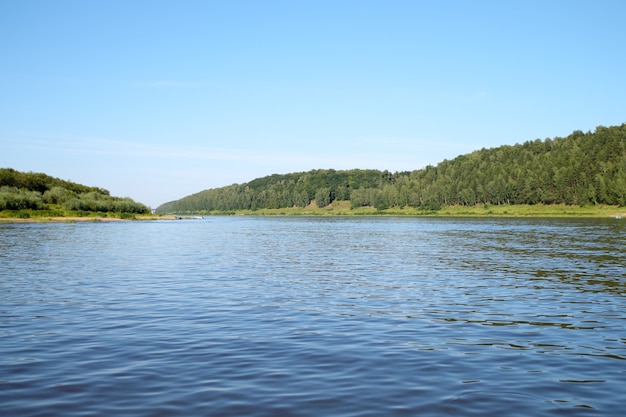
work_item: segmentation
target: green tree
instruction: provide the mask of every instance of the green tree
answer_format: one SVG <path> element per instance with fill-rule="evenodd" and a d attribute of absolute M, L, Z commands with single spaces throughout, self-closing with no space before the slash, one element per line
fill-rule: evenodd
<path fill-rule="evenodd" d="M 330 189 L 326 187 L 323 187 L 318 189 L 315 194 L 315 200 L 318 207 L 325 207 L 329 205 L 332 201 Z"/>

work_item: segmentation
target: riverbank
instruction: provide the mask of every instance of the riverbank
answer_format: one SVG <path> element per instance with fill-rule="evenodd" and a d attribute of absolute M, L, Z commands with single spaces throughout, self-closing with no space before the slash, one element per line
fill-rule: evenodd
<path fill-rule="evenodd" d="M 550 205 L 486 205 L 464 206 L 445 206 L 438 210 L 428 210 L 411 207 L 400 208 L 396 207 L 382 210 L 372 207 L 362 207 L 351 209 L 349 201 L 337 201 L 326 207 L 320 208 L 313 204 L 303 208 L 260 209 L 256 210 L 217 211 L 203 214 L 213 215 L 284 216 L 398 216 L 421 217 L 603 217 L 626 218 L 626 207 L 602 205 L 584 206 Z"/>
<path fill-rule="evenodd" d="M 234 215 L 243 216 L 387 216 L 410 217 L 526 217 L 530 218 L 553 217 L 626 218 L 626 207 L 602 205 L 584 206 L 550 205 L 486 205 L 464 206 L 446 206 L 438 210 L 427 210 L 411 207 L 400 208 L 396 207 L 382 210 L 372 207 L 350 208 L 350 201 L 337 201 L 326 207 L 318 208 L 315 203 L 303 208 L 294 207 L 290 208 L 247 210 L 223 211 L 216 211 L 201 214 L 212 216 Z M 37 223 L 114 222 L 160 220 L 173 220 L 191 217 L 187 215 L 182 216 L 170 215 L 136 215 L 131 218 L 122 218 L 111 216 L 43 216 L 39 217 L 33 214 L 29 217 L 3 217 L 0 211 L 0 223 Z"/>
<path fill-rule="evenodd" d="M 16 217 L 0 217 L 0 223 L 68 223 L 91 222 L 117 222 L 140 221 L 163 220 L 174 220 L 176 216 L 164 215 L 137 215 L 132 218 L 126 219 L 113 217 L 95 216 L 48 216 L 20 218 Z"/>

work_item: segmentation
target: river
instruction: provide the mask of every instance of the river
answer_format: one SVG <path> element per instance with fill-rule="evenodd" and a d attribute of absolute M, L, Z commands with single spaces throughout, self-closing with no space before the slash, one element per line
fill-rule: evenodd
<path fill-rule="evenodd" d="M 446 416 L 622 416 L 626 396 L 626 219 L 486 219 L 339 217 L 232 217 L 199 220 L 55 224 L 0 224 L 0 407 L 6 416 L 73 416 L 96 415 L 135 416 Z"/>

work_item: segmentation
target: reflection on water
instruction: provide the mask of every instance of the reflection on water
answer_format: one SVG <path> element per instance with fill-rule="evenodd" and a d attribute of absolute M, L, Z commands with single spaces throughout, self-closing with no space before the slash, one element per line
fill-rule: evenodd
<path fill-rule="evenodd" d="M 0 225 L 0 403 L 10 416 L 105 414 L 124 415 L 329 415 L 348 416 L 401 415 L 620 416 L 626 379 L 625 282 L 626 223 L 617 220 L 543 219 L 266 218 L 223 218 L 192 221 L 101 224 L 34 224 Z"/>

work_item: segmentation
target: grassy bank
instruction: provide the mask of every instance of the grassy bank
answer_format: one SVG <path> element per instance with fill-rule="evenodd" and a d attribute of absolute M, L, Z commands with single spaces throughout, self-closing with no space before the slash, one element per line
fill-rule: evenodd
<path fill-rule="evenodd" d="M 438 210 L 428 210 L 410 207 L 400 208 L 395 207 L 382 210 L 370 207 L 362 207 L 351 209 L 349 201 L 337 201 L 327 207 L 319 208 L 314 203 L 303 208 L 260 209 L 256 210 L 216 211 L 207 214 L 214 215 L 252 215 L 313 216 L 418 216 L 441 217 L 617 217 L 626 217 L 626 207 L 602 205 L 578 206 L 556 205 L 487 205 L 465 206 L 446 206 Z"/>
<path fill-rule="evenodd" d="M 75 211 L 47 210 L 4 210 L 0 212 L 0 223 L 29 222 L 37 222 L 41 223 L 52 222 L 65 222 L 69 223 L 78 222 L 107 222 L 120 221 L 143 220 L 174 219 L 174 216 L 166 216 L 147 214 L 138 214 L 118 212 L 97 212 Z"/>
<path fill-rule="evenodd" d="M 444 208 L 440 211 L 440 215 L 449 216 L 489 216 L 512 217 L 615 217 L 617 216 L 622 217 L 626 216 L 626 207 L 599 205 L 579 206 L 557 205 L 539 205 L 484 205 L 468 207 L 466 206 L 453 206 Z"/>

